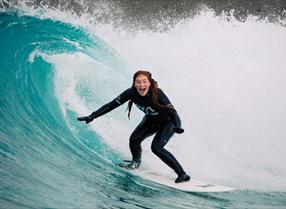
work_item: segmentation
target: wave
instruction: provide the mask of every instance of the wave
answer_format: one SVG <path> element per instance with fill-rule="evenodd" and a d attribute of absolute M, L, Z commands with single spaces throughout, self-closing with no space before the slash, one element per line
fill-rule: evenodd
<path fill-rule="evenodd" d="M 16 13 L 1 13 L 0 31 L 1 45 L 1 89 L 1 142 L 0 146 L 1 162 L 1 198 L 3 202 L 2 207 L 11 208 L 13 198 L 17 207 L 38 207 L 38 204 L 59 206 L 63 199 L 70 198 L 79 199 L 83 195 L 93 191 L 92 194 L 100 193 L 101 189 L 105 188 L 108 176 L 119 175 L 115 173 L 106 171 L 112 164 L 106 161 L 118 158 L 118 153 L 110 151 L 99 135 L 85 128 L 74 131 L 71 126 L 78 127 L 77 123 L 72 124 L 76 117 L 75 113 L 65 108 L 67 114 L 64 113 L 57 95 L 61 89 L 57 89 L 55 83 L 62 83 L 57 63 L 71 63 L 73 59 L 79 61 L 81 57 L 87 60 L 92 60 L 93 67 L 100 67 L 99 71 L 104 68 L 109 70 L 114 69 L 115 73 L 119 70 L 120 65 L 124 66 L 113 50 L 97 37 L 92 37 L 85 31 L 68 24 L 48 19 L 44 20 L 29 16 L 23 16 Z M 78 91 L 84 91 L 86 85 L 82 83 L 77 85 Z M 100 204 L 107 197 L 103 197 L 101 201 L 95 200 L 94 205 Z M 62 67 L 69 73 L 68 64 Z M 86 91 L 82 96 L 83 101 L 87 95 Z M 54 199 L 53 203 L 49 202 L 50 197 Z M 109 180 L 108 184 L 115 184 Z M 99 189 L 92 189 L 101 185 Z M 71 207 L 69 204 L 63 207 Z M 53 61 L 58 58 L 59 62 Z M 95 181 L 100 178 L 100 182 Z"/>
<path fill-rule="evenodd" d="M 73 20 L 64 22 L 56 19 L 23 14 L 18 12 L 1 12 L 0 17 L 0 50 L 1 76 L 0 123 L 1 208 L 37 208 L 41 207 L 58 208 L 143 208 L 187 208 L 192 207 L 199 208 L 207 199 L 212 198 L 207 203 L 209 207 L 221 206 L 230 207 L 238 204 L 242 207 L 250 207 L 245 197 L 253 197 L 258 205 L 270 199 L 269 194 L 275 196 L 276 206 L 283 205 L 286 172 L 283 162 L 285 150 L 283 139 L 285 135 L 283 127 L 285 106 L 283 59 L 285 28 L 278 25 L 249 20 L 244 23 L 233 22 L 226 23 L 208 13 L 180 23 L 171 31 L 163 33 L 142 31 L 134 34 L 124 30 L 115 31 L 113 27 L 104 24 L 88 25 L 72 24 Z M 76 116 L 87 114 L 116 96 L 131 84 L 131 73 L 141 67 L 154 69 L 154 76 L 159 78 L 160 85 L 167 91 L 182 117 L 186 133 L 184 137 L 175 137 L 168 145 L 187 169 L 191 170 L 193 177 L 240 188 L 242 191 L 235 194 L 203 195 L 190 195 L 162 187 L 124 172 L 114 166 L 112 162 L 129 157 L 128 140 L 129 134 L 139 121 L 142 115 L 133 109 L 132 122 L 128 122 L 123 106 L 87 126 L 76 122 Z M 145 148 L 144 153 L 144 166 L 150 169 L 165 173 L 171 172 Z M 264 193 L 263 190 L 282 191 L 281 193 Z M 209 175 L 209 170 L 213 170 L 213 176 Z M 148 147 L 149 139 L 144 146 Z"/>

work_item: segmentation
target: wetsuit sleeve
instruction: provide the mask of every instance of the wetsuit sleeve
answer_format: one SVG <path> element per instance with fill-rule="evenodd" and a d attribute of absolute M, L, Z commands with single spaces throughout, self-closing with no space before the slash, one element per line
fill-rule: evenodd
<path fill-rule="evenodd" d="M 111 111 L 121 105 L 114 100 L 104 105 L 97 110 L 93 112 L 90 116 L 92 116 L 93 120 L 94 119 L 103 115 Z"/>
<path fill-rule="evenodd" d="M 163 91 L 159 88 L 158 89 L 158 99 L 160 104 L 167 106 L 172 105 L 170 101 Z"/>
<path fill-rule="evenodd" d="M 168 107 L 167 108 L 168 113 L 174 124 L 175 128 L 179 128 L 182 129 L 181 125 L 181 121 L 179 116 L 177 112 L 174 108 Z"/>
<path fill-rule="evenodd" d="M 103 115 L 113 110 L 121 105 L 130 99 L 131 97 L 132 90 L 128 89 L 126 90 L 113 100 L 110 102 L 104 105 L 97 110 L 93 112 L 90 116 L 94 118 L 94 119 Z"/>
<path fill-rule="evenodd" d="M 124 104 L 125 102 L 131 99 L 132 99 L 132 95 L 134 94 L 134 89 L 133 91 L 132 87 L 126 90 L 122 93 L 116 98 L 115 99 L 116 102 L 120 105 Z"/>
<path fill-rule="evenodd" d="M 168 115 L 169 115 L 173 122 L 175 127 L 177 128 L 181 128 L 181 121 L 179 116 L 177 112 L 173 106 L 168 98 L 161 89 L 158 88 L 158 95 L 159 103 L 163 105 L 168 106 L 163 110 L 166 111 Z"/>

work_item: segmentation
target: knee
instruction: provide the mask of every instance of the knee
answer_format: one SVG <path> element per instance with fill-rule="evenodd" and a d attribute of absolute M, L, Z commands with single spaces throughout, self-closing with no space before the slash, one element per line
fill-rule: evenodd
<path fill-rule="evenodd" d="M 162 149 L 162 147 L 155 143 L 154 142 L 151 146 L 151 149 L 154 154 L 159 155 Z"/>

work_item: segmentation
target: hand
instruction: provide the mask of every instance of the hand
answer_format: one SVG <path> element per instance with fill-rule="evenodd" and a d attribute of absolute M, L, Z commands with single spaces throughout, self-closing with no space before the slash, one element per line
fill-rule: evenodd
<path fill-rule="evenodd" d="M 85 121 L 86 123 L 87 124 L 94 120 L 94 117 L 90 116 L 86 116 L 82 117 L 78 117 L 77 120 L 80 121 Z"/>
<path fill-rule="evenodd" d="M 175 127 L 174 130 L 175 133 L 180 134 L 184 133 L 184 129 L 183 128 Z"/>

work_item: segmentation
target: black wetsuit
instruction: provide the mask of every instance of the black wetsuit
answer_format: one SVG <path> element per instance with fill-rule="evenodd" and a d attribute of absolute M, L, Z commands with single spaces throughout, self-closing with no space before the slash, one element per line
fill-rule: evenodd
<path fill-rule="evenodd" d="M 155 154 L 164 162 L 176 172 L 179 176 L 185 173 L 182 167 L 171 153 L 164 148 L 164 147 L 175 132 L 176 130 L 183 131 L 181 127 L 181 121 L 176 111 L 171 104 L 168 98 L 161 89 L 158 88 L 158 102 L 162 105 L 167 106 L 164 108 L 160 108 L 155 106 L 152 100 L 152 93 L 150 89 L 145 96 L 141 96 L 135 88 L 131 87 L 123 92 L 119 96 L 109 103 L 104 105 L 96 111 L 92 113 L 89 117 L 93 119 L 98 117 L 116 108 L 121 105 L 127 101 L 131 100 L 137 107 L 145 113 L 145 115 L 143 119 L 133 132 L 130 137 L 130 149 L 132 154 L 133 160 L 140 163 L 141 161 L 141 155 L 142 151 L 141 146 L 141 142 L 146 138 L 156 133 L 156 134 L 152 142 L 151 148 L 154 154 Z"/>

